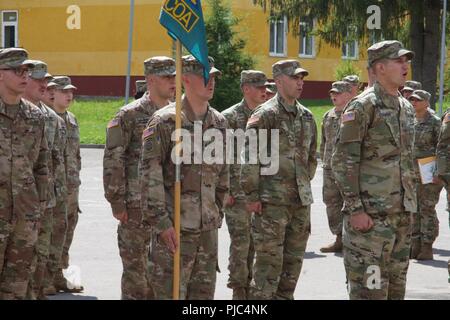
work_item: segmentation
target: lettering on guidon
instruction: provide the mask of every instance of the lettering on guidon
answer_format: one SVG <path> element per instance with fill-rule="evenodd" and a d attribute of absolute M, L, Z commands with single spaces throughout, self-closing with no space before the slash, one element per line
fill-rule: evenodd
<path fill-rule="evenodd" d="M 192 30 L 199 20 L 199 18 L 189 5 L 183 0 L 170 0 L 166 1 L 162 9 L 171 16 L 175 20 L 188 32 Z M 190 0 L 195 4 L 197 2 Z"/>

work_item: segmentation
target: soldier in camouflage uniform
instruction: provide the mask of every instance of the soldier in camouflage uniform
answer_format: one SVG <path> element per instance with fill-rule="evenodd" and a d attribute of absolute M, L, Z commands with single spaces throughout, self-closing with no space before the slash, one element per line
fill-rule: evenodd
<path fill-rule="evenodd" d="M 42 97 L 41 101 L 47 106 L 51 107 L 53 105 L 54 99 L 54 92 L 56 85 L 53 81 L 52 83 L 53 77 L 52 75 L 47 85 L 47 87 Z"/>
<path fill-rule="evenodd" d="M 103 176 L 105 196 L 111 206 L 114 217 L 121 222 L 118 227 L 118 244 L 123 266 L 123 270 L 121 282 L 122 299 L 147 299 L 153 296 L 151 287 L 147 284 L 147 263 L 151 232 L 150 228 L 143 226 L 140 205 L 140 193 L 138 167 L 142 144 L 141 137 L 146 125 L 154 112 L 167 105 L 175 93 L 175 61 L 167 57 L 153 57 L 144 62 L 145 73 L 149 89 L 143 97 L 123 107 L 108 125 L 104 158 Z"/>
<path fill-rule="evenodd" d="M 65 136 L 65 123 L 52 109 L 44 104 L 41 100 L 46 89 L 49 78 L 53 78 L 47 72 L 47 66 L 44 62 L 36 60 L 30 60 L 34 65 L 24 96 L 24 98 L 38 106 L 45 118 L 45 134 L 48 145 L 49 153 L 48 161 L 49 179 L 48 183 L 49 189 L 47 207 L 41 216 L 39 233 L 36 245 L 36 250 L 35 261 L 33 261 L 32 270 L 33 276 L 30 280 L 29 287 L 29 298 L 33 299 L 37 297 L 41 300 L 45 298 L 42 291 L 43 280 L 49 255 L 51 236 L 53 221 L 53 209 L 56 205 L 57 190 L 56 177 L 56 173 L 65 173 L 64 152 L 63 148 Z"/>
<path fill-rule="evenodd" d="M 325 253 L 332 252 L 342 252 L 342 223 L 343 217 L 342 213 L 343 205 L 343 200 L 340 192 L 338 188 L 332 172 L 331 158 L 336 138 L 340 124 L 341 113 L 347 104 L 353 97 L 352 85 L 348 82 L 343 81 L 333 82 L 330 95 L 334 108 L 325 113 L 322 122 L 322 135 L 320 149 L 320 155 L 323 165 L 323 200 L 326 206 L 328 222 L 332 234 L 336 236 L 335 242 L 327 246 L 321 248 L 320 251 Z"/>
<path fill-rule="evenodd" d="M 414 146 L 414 111 L 409 102 L 400 95 L 397 88 L 404 84 L 409 65 L 409 60 L 413 58 L 413 52 L 403 49 L 400 42 L 391 40 L 377 43 L 368 49 L 368 64 L 373 68 L 377 81 L 372 88 L 366 90 L 349 103 L 341 117 L 341 125 L 332 159 L 333 172 L 344 199 L 343 243 L 344 247 L 344 263 L 348 280 L 350 299 L 404 299 L 411 238 L 411 214 L 416 212 L 415 180 L 413 150 Z"/>
<path fill-rule="evenodd" d="M 422 89 L 422 85 L 421 83 L 416 81 L 409 80 L 405 82 L 405 84 L 401 90 L 401 92 L 404 98 L 409 99 L 409 98 L 415 90 L 420 90 Z"/>
<path fill-rule="evenodd" d="M 358 95 L 360 84 L 360 80 L 358 76 L 356 75 L 350 75 L 343 78 L 342 81 L 346 82 L 350 84 L 352 88 L 351 95 L 352 93 L 352 98 Z"/>
<path fill-rule="evenodd" d="M 279 151 L 279 172 L 271 175 L 262 175 L 264 169 L 260 162 L 252 164 L 248 161 L 242 165 L 240 183 L 246 195 L 247 210 L 254 213 L 252 221 L 252 233 L 256 255 L 253 267 L 253 277 L 250 288 L 249 299 L 292 299 L 300 273 L 310 229 L 310 205 L 313 201 L 310 182 L 314 176 L 317 164 L 316 151 L 317 128 L 312 113 L 298 102 L 303 89 L 303 78 L 308 75 L 308 71 L 302 68 L 297 60 L 282 60 L 272 66 L 273 74 L 278 90 L 278 94 L 255 110 L 247 122 L 247 131 L 251 130 L 259 134 L 267 132 L 267 149 L 272 156 L 276 147 Z M 244 159 L 250 159 L 250 144 L 246 143 L 243 155 Z M 279 145 L 272 145 L 272 134 L 276 135 L 279 131 Z M 258 138 L 258 144 L 264 146 L 266 142 Z"/>
<path fill-rule="evenodd" d="M 54 218 L 50 254 L 47 270 L 47 274 L 45 282 L 46 285 L 45 294 L 53 294 L 58 291 L 69 292 L 81 292 L 84 288 L 69 288 L 61 270 L 69 267 L 69 249 L 72 242 L 74 232 L 78 219 L 79 209 L 78 200 L 80 181 L 81 160 L 80 151 L 80 139 L 78 122 L 73 114 L 67 110 L 73 100 L 73 92 L 77 88 L 71 84 L 71 79 L 66 76 L 58 76 L 53 78 L 52 82 L 56 84 L 52 108 L 64 121 L 66 125 L 67 135 L 65 154 L 66 181 L 61 181 L 60 185 L 63 189 L 54 210 Z M 59 199 L 65 199 L 64 203 L 60 202 Z"/>
<path fill-rule="evenodd" d="M 37 240 L 40 217 L 45 209 L 48 198 L 48 170 L 47 165 L 48 149 L 45 137 L 45 124 L 44 117 L 40 109 L 28 101 L 21 98 L 26 89 L 29 73 L 29 68 L 33 66 L 27 59 L 28 54 L 24 49 L 14 48 L 0 50 L 0 190 L 0 300 L 7 299 L 25 299 L 29 280 L 32 276 L 30 272 L 34 254 L 35 245 Z"/>
<path fill-rule="evenodd" d="M 135 100 L 140 99 L 147 91 L 147 84 L 146 80 L 137 80 L 135 83 L 136 87 L 136 91 L 135 96 L 134 95 Z"/>
<path fill-rule="evenodd" d="M 231 240 L 229 254 L 229 264 L 228 268 L 230 272 L 228 283 L 228 287 L 233 289 L 233 300 L 243 300 L 247 299 L 248 290 L 252 275 L 252 269 L 254 254 L 253 242 L 251 236 L 251 214 L 248 214 L 245 207 L 245 195 L 241 188 L 239 183 L 240 171 L 240 151 L 235 140 L 235 146 L 233 161 L 234 165 L 230 165 L 230 193 L 224 209 L 226 221 Z M 241 130 L 245 132 L 247 121 L 251 113 L 256 107 L 265 102 L 266 83 L 267 79 L 265 74 L 261 71 L 249 70 L 245 70 L 241 72 L 241 87 L 244 97 L 242 101 L 222 112 L 222 115 L 227 119 L 229 127 L 234 130 Z"/>
<path fill-rule="evenodd" d="M 175 102 L 154 114 L 143 134 L 143 145 L 140 166 L 143 219 L 144 223 L 152 226 L 156 235 L 152 239 L 150 258 L 151 280 L 157 299 L 168 299 L 172 298 L 173 257 L 176 247 L 180 245 L 181 254 L 180 299 L 207 300 L 214 298 L 216 279 L 216 271 L 218 267 L 218 229 L 221 225 L 223 216 L 221 211 L 229 186 L 229 170 L 223 159 L 207 164 L 202 158 L 192 162 L 193 157 L 198 158 L 198 152 L 206 151 L 207 143 L 202 142 L 202 137 L 205 132 L 212 132 L 213 128 L 220 137 L 215 136 L 215 151 L 223 141 L 223 155 L 225 155 L 225 133 L 228 121 L 207 103 L 213 97 L 216 75 L 221 73 L 213 65 L 214 61 L 210 58 L 211 69 L 209 83 L 205 86 L 203 76 L 203 66 L 192 56 L 183 56 L 183 83 L 186 95 L 182 98 L 181 112 L 183 135 L 183 161 L 181 165 L 181 244 L 177 243 L 173 222 L 174 187 L 176 175 L 175 156 L 171 157 L 175 144 L 171 137 L 175 129 Z M 192 144 L 195 150 L 187 150 Z"/>
<path fill-rule="evenodd" d="M 449 228 L 450 226 L 450 110 L 449 108 L 442 117 L 442 123 L 436 151 L 437 155 L 437 176 L 435 180 L 436 183 L 443 183 L 447 191 L 447 210 L 449 214 Z M 450 259 L 448 262 L 449 284 L 450 282 Z"/>
<path fill-rule="evenodd" d="M 434 183 L 422 184 L 418 164 L 419 159 L 422 159 L 436 156 L 436 150 L 441 124 L 440 119 L 428 111 L 431 94 L 423 90 L 417 90 L 408 98 L 415 110 L 415 144 L 414 148 L 415 166 L 417 186 L 417 212 L 413 216 L 412 240 L 411 249 L 411 258 L 422 260 L 433 260 L 432 245 L 439 233 L 439 223 L 435 207 L 439 201 L 440 193 L 443 187 L 441 183 Z"/>

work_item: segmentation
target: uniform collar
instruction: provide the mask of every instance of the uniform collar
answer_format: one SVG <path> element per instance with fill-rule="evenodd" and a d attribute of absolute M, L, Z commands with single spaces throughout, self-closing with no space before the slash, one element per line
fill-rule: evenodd
<path fill-rule="evenodd" d="M 289 106 L 281 96 L 277 92 L 276 98 L 278 102 L 284 109 L 287 113 L 292 113 L 290 114 L 302 116 L 303 114 L 303 109 L 300 103 L 296 99 L 294 105 Z"/>
<path fill-rule="evenodd" d="M 393 96 L 387 93 L 385 89 L 377 82 L 375 82 L 374 86 L 374 90 L 376 94 L 382 101 L 385 107 L 389 108 L 390 109 L 398 109 L 400 106 L 400 100 L 401 94 L 397 90 L 397 95 Z"/>
<path fill-rule="evenodd" d="M 189 101 L 185 95 L 183 95 L 182 100 L 182 113 L 184 116 L 185 120 L 189 122 L 190 123 L 194 123 L 194 121 L 201 121 L 203 125 L 203 128 L 215 127 L 216 125 L 216 119 L 213 114 L 211 107 L 208 102 L 207 109 L 207 111 L 202 120 L 193 120 L 191 119 L 195 119 L 195 115 L 193 111 Z"/>

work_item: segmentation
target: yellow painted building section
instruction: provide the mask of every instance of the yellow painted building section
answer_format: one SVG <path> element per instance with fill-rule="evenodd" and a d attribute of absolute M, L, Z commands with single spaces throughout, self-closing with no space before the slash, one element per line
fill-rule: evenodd
<path fill-rule="evenodd" d="M 19 23 L 18 30 L 19 45 L 27 49 L 32 58 L 44 60 L 48 63 L 51 73 L 85 76 L 95 75 L 108 76 L 122 76 L 126 74 L 130 7 L 128 0 L 0 0 L 0 10 L 18 10 Z M 340 48 L 333 48 L 322 41 L 319 52 L 319 38 L 315 40 L 316 52 L 315 58 L 298 58 L 299 40 L 290 33 L 287 37 L 287 55 L 283 57 L 270 57 L 269 52 L 269 33 L 268 15 L 258 6 L 254 6 L 251 0 L 231 0 L 233 14 L 243 19 L 238 29 L 240 36 L 247 40 L 247 51 L 256 59 L 257 67 L 271 76 L 271 65 L 278 60 L 289 58 L 300 60 L 303 67 L 311 71 L 308 80 L 321 81 L 334 81 L 334 69 L 342 60 Z M 135 8 L 132 65 L 132 75 L 143 75 L 143 61 L 150 56 L 161 55 L 173 56 L 173 42 L 158 22 L 162 0 L 135 0 Z M 77 5 L 81 11 L 81 30 L 69 30 L 66 24 L 70 14 L 65 11 L 71 5 Z M 367 80 L 365 69 L 365 48 L 359 47 L 359 59 L 354 62 L 362 71 L 362 80 Z M 205 15 L 209 12 L 204 0 L 203 3 Z"/>

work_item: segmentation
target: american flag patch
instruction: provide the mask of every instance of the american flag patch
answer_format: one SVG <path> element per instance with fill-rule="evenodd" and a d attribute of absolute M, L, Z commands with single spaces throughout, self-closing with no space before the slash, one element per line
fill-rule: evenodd
<path fill-rule="evenodd" d="M 448 114 L 444 117 L 444 123 L 450 122 L 450 113 L 446 113 Z"/>
<path fill-rule="evenodd" d="M 118 119 L 115 119 L 111 120 L 108 124 L 107 128 L 109 129 L 110 128 L 115 127 L 119 125 L 119 121 Z"/>
<path fill-rule="evenodd" d="M 247 125 L 250 125 L 255 123 L 259 121 L 259 117 L 257 116 L 256 116 L 249 118 L 249 119 L 247 123 Z"/>
<path fill-rule="evenodd" d="M 342 115 L 342 122 L 344 123 L 346 122 L 355 120 L 355 113 L 353 112 L 349 112 Z"/>
<path fill-rule="evenodd" d="M 142 138 L 143 140 L 149 137 L 155 133 L 155 129 L 154 127 L 150 127 L 150 128 L 145 129 L 143 132 Z"/>

